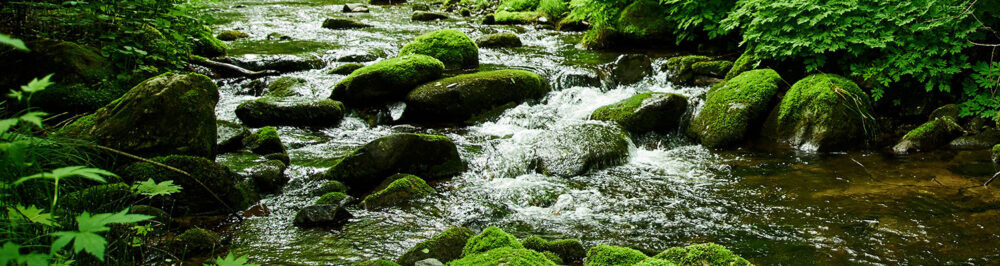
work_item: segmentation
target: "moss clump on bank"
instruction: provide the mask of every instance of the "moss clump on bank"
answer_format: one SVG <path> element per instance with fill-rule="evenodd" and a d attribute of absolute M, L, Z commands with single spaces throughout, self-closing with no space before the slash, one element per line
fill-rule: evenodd
<path fill-rule="evenodd" d="M 221 213 L 227 211 L 233 211 L 245 209 L 257 200 L 257 196 L 246 184 L 242 182 L 242 178 L 228 168 L 217 163 L 201 157 L 174 155 L 170 156 L 150 158 L 151 161 L 171 166 L 191 174 L 191 176 L 184 175 L 146 162 L 141 162 L 130 165 L 121 172 L 121 176 L 128 182 L 144 181 L 150 178 L 157 182 L 172 180 L 183 188 L 180 192 L 167 197 L 177 201 L 180 208 L 176 213 L 181 214 L 188 212 L 192 213 L 209 212 Z"/>
<path fill-rule="evenodd" d="M 486 228 L 479 234 L 470 238 L 462 250 L 462 256 L 467 257 L 494 249 L 501 248 L 524 249 L 524 246 L 512 235 L 505 232 L 499 228 L 490 226 Z M 545 259 L 543 255 L 541 259 Z"/>
<path fill-rule="evenodd" d="M 755 59 L 752 55 L 748 53 L 743 53 L 734 63 L 729 71 L 725 74 L 725 80 L 729 80 L 747 71 L 753 70 L 760 61 Z"/>
<path fill-rule="evenodd" d="M 729 81 L 718 84 L 709 91 L 702 109 L 693 119 L 688 129 L 688 135 L 698 139 L 703 145 L 713 148 L 719 148 L 734 145 L 743 140 L 753 126 L 762 120 L 776 99 L 782 79 L 774 70 L 764 69 L 746 72 Z"/>
<path fill-rule="evenodd" d="M 651 0 L 640 0 L 632 3 L 623 9 L 618 20 L 618 29 L 625 38 L 641 41 L 653 41 L 670 39 L 673 26 L 662 15 L 666 13 L 663 7 L 657 1 Z"/>
<path fill-rule="evenodd" d="M 412 42 L 404 46 L 399 53 L 400 56 L 418 54 L 430 56 L 439 60 L 449 69 L 470 69 L 478 67 L 479 63 L 479 54 L 478 47 L 473 40 L 464 33 L 451 29 L 444 29 L 435 31 L 419 36 Z"/>
<path fill-rule="evenodd" d="M 491 249 L 482 253 L 466 256 L 461 259 L 453 261 L 447 265 L 452 266 L 467 266 L 490 265 L 535 265 L 539 266 L 556 265 L 551 261 L 547 259 L 545 255 L 536 251 L 527 249 L 521 249 L 509 247 L 502 247 Z"/>
<path fill-rule="evenodd" d="M 232 30 L 227 30 L 219 33 L 216 37 L 218 39 L 224 41 L 232 41 L 245 38 L 247 38 L 250 36 L 248 34 L 240 31 Z"/>
<path fill-rule="evenodd" d="M 402 99 L 407 93 L 420 84 L 439 78 L 445 69 L 445 65 L 435 57 L 419 54 L 412 54 L 384 60 L 356 70 L 335 85 L 331 98 L 353 104 L 366 105 Z"/>

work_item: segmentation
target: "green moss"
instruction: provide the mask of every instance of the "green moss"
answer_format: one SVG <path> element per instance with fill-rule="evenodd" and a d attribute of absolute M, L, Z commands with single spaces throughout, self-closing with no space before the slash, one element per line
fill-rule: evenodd
<path fill-rule="evenodd" d="M 293 88 L 306 84 L 306 80 L 301 78 L 284 76 L 286 77 L 281 77 L 273 81 L 269 84 L 267 88 L 271 96 L 280 97 L 285 97 L 299 95 Z"/>
<path fill-rule="evenodd" d="M 335 85 L 331 98 L 351 103 L 375 103 L 401 99 L 411 90 L 417 86 L 440 77 L 445 67 L 443 63 L 434 57 L 414 54 L 384 60 L 361 68 L 353 72 Z"/>
<path fill-rule="evenodd" d="M 562 262 L 570 262 L 584 258 L 586 255 L 586 250 L 580 241 L 575 239 L 561 239 L 548 241 L 537 236 L 532 236 L 521 241 L 524 248 L 530 249 L 545 253 L 552 253 L 557 255 L 560 261 L 552 260 L 558 264 L 562 264 Z"/>
<path fill-rule="evenodd" d="M 749 261 L 740 257 L 724 247 L 720 245 L 712 243 L 705 243 L 692 245 L 685 247 L 673 247 L 653 257 L 675 263 L 679 265 L 752 265 Z"/>
<path fill-rule="evenodd" d="M 196 36 L 196 41 L 194 47 L 194 54 L 209 57 L 220 57 L 226 55 L 227 46 L 222 41 L 211 35 L 211 34 L 207 29 L 199 31 Z"/>
<path fill-rule="evenodd" d="M 714 61 L 698 62 L 691 65 L 691 69 L 695 74 L 722 77 L 732 68 L 734 62 L 718 60 L 720 61 Z"/>
<path fill-rule="evenodd" d="M 501 0 L 497 10 L 502 11 L 518 12 L 523 11 L 532 11 L 539 7 L 540 0 Z"/>
<path fill-rule="evenodd" d="M 338 181 L 332 180 L 325 180 L 315 192 L 318 195 L 325 195 L 329 193 L 338 192 L 348 192 L 348 187 L 342 183 Z"/>
<path fill-rule="evenodd" d="M 64 195 L 59 201 L 64 208 L 74 211 L 107 212 L 119 211 L 124 208 L 132 204 L 138 197 L 133 191 L 129 185 L 125 183 L 114 183 L 94 186 L 77 191 L 72 192 Z"/>
<path fill-rule="evenodd" d="M 553 252 L 549 251 L 542 252 L 542 253 L 546 258 L 546 259 L 558 265 L 563 265 L 564 263 L 560 256 L 557 254 Z"/>
<path fill-rule="evenodd" d="M 637 266 L 676 266 L 677 264 L 670 261 L 654 258 L 651 257 L 644 260 L 634 265 Z"/>
<path fill-rule="evenodd" d="M 928 120 L 933 120 L 937 118 L 944 117 L 949 117 L 953 119 L 959 119 L 960 115 L 960 107 L 956 104 L 949 104 L 940 107 L 934 110 L 930 115 Z"/>
<path fill-rule="evenodd" d="M 667 39 L 673 28 L 672 24 L 662 16 L 666 13 L 663 7 L 658 1 L 650 0 L 640 0 L 634 2 L 623 9 L 618 20 L 618 27 L 619 31 L 629 38 L 646 41 Z"/>
<path fill-rule="evenodd" d="M 276 128 L 271 126 L 267 126 L 259 129 L 245 139 L 244 144 L 252 151 L 257 154 L 263 155 L 275 153 L 287 153 L 286 149 L 281 140 Z"/>
<path fill-rule="evenodd" d="M 634 134 L 639 134 L 651 131 L 666 132 L 676 130 L 679 125 L 681 117 L 687 109 L 687 97 L 676 94 L 650 92 L 636 95 L 616 103 L 599 108 L 592 113 L 591 119 L 605 121 L 609 121 L 617 123 L 627 130 Z"/>
<path fill-rule="evenodd" d="M 581 44 L 585 47 L 589 49 L 605 49 L 613 47 L 616 43 L 616 42 L 620 37 L 620 33 L 612 29 L 608 28 L 594 28 L 594 29 L 587 31 L 581 40 Z"/>
<path fill-rule="evenodd" d="M 327 72 L 327 74 L 349 75 L 353 72 L 365 66 L 364 64 L 360 63 L 348 63 L 336 67 Z"/>
<path fill-rule="evenodd" d="M 185 211 L 194 212 L 219 212 L 230 211 L 215 198 L 216 195 L 235 211 L 249 207 L 257 198 L 244 189 L 239 187 L 244 184 L 238 181 L 242 178 L 226 167 L 202 157 L 174 155 L 170 156 L 150 158 L 155 162 L 171 166 L 189 173 L 191 176 L 184 175 L 146 162 L 141 162 L 130 165 L 119 174 L 128 182 L 144 181 L 150 178 L 157 182 L 170 180 L 184 188 L 181 192 L 169 196 L 169 198 L 176 200 L 180 208 L 175 213 L 183 215 Z M 211 190 L 214 196 L 206 190 Z"/>
<path fill-rule="evenodd" d="M 387 207 L 436 193 L 436 190 L 431 187 L 422 179 L 414 175 L 402 174 L 398 174 L 389 178 L 393 180 L 387 187 L 377 192 L 367 196 L 361 203 L 365 208 L 374 209 Z"/>
<path fill-rule="evenodd" d="M 421 85 L 409 93 L 406 98 L 407 108 L 404 113 L 403 118 L 439 122 L 456 122 L 465 121 L 477 115 L 505 105 L 509 103 L 521 103 L 531 99 L 543 97 L 548 91 L 547 85 L 537 73 L 521 70 L 497 70 L 456 76 Z"/>
<path fill-rule="evenodd" d="M 524 249 L 524 246 L 513 236 L 496 227 L 491 227 L 486 228 L 479 234 L 470 238 L 462 250 L 462 256 L 465 257 L 481 253 L 494 249 L 501 248 Z"/>
<path fill-rule="evenodd" d="M 532 11 L 515 12 L 505 11 L 498 11 L 494 13 L 494 21 L 496 24 L 511 25 L 528 24 L 532 24 L 538 21 L 542 14 L 543 13 Z"/>
<path fill-rule="evenodd" d="M 768 69 L 749 71 L 729 81 L 718 84 L 709 91 L 701 111 L 696 115 L 688 129 L 688 134 L 700 140 L 703 145 L 714 148 L 718 148 L 733 145 L 743 140 L 750 128 L 764 117 L 778 93 L 781 78 L 775 71 Z"/>
<path fill-rule="evenodd" d="M 304 97 L 278 97 L 269 96 L 242 103 L 235 110 L 236 116 L 245 124 L 250 127 L 273 126 L 294 126 L 321 127 L 336 126 L 343 118 L 345 111 L 344 104 L 338 101 L 329 99 L 316 100 Z"/>
<path fill-rule="evenodd" d="M 466 256 L 460 259 L 447 264 L 450 266 L 464 266 L 493 265 L 530 265 L 534 266 L 555 265 L 552 261 L 548 260 L 545 255 L 536 251 L 525 249 L 521 249 L 509 247 L 500 247 L 483 252 Z"/>
<path fill-rule="evenodd" d="M 197 228 L 189 229 L 177 236 L 179 247 L 187 253 L 196 253 L 198 254 L 211 251 L 220 245 L 220 236 L 216 233 L 205 229 Z"/>
<path fill-rule="evenodd" d="M 795 83 L 782 100 L 775 121 L 769 123 L 772 128 L 768 134 L 776 136 L 779 140 L 800 148 L 822 151 L 841 150 L 862 145 L 874 134 L 875 122 L 872 113 L 872 105 L 868 95 L 853 82 L 841 76 L 830 74 L 815 74 L 807 77 Z"/>
<path fill-rule="evenodd" d="M 461 258 L 461 252 L 468 240 L 475 234 L 466 227 L 458 227 L 448 229 L 429 240 L 421 242 L 408 250 L 396 261 L 403 265 L 412 265 L 418 261 L 430 258 L 434 258 L 444 263 L 447 263 L 453 260 Z"/>
<path fill-rule="evenodd" d="M 225 41 L 232 41 L 244 38 L 248 38 L 249 36 L 248 34 L 240 31 L 232 30 L 221 31 L 216 37 L 220 40 Z"/>
<path fill-rule="evenodd" d="M 634 265 L 648 258 L 649 257 L 639 251 L 630 248 L 606 245 L 599 245 L 591 248 L 587 253 L 587 265 L 591 266 Z"/>
<path fill-rule="evenodd" d="M 666 66 L 671 72 L 671 81 L 678 83 L 682 83 L 686 84 L 691 82 L 694 79 L 696 72 L 693 66 L 698 63 L 710 61 L 712 59 L 706 56 L 694 55 L 689 55 L 687 56 L 681 56 L 669 58 L 667 61 Z"/>
<path fill-rule="evenodd" d="M 754 59 L 754 57 L 750 54 L 745 52 L 736 60 L 730 70 L 725 74 L 725 80 L 729 80 L 747 71 L 752 70 L 759 64 L 759 60 Z"/>
<path fill-rule="evenodd" d="M 376 188 L 386 177 L 401 173 L 413 173 L 429 180 L 434 180 L 453 176 L 465 170 L 465 163 L 461 160 L 454 142 L 444 136 L 406 133 L 385 136 L 368 143 L 339 160 L 322 177 L 329 180 L 338 180 L 349 186 L 353 191 L 366 192 Z"/>
<path fill-rule="evenodd" d="M 336 30 L 347 29 L 367 28 L 372 26 L 353 20 L 349 19 L 337 18 L 329 18 L 323 21 L 322 27 L 324 28 Z"/>
<path fill-rule="evenodd" d="M 326 194 L 325 194 L 318 199 L 315 203 L 316 205 L 337 204 L 341 203 L 345 199 L 349 197 L 349 196 L 342 192 L 331 192 Z"/>
<path fill-rule="evenodd" d="M 897 153 L 904 154 L 913 151 L 928 151 L 946 145 L 950 142 L 964 133 L 962 127 L 957 123 L 955 119 L 949 116 L 942 116 L 925 123 L 913 130 L 909 131 L 893 149 Z"/>
<path fill-rule="evenodd" d="M 361 266 L 400 266 L 400 265 L 392 261 L 381 259 L 376 260 L 368 261 L 356 264 L 356 265 Z"/>
<path fill-rule="evenodd" d="M 475 42 L 464 33 L 451 29 L 444 29 L 435 31 L 419 36 L 412 42 L 404 46 L 399 53 L 400 56 L 418 54 L 427 55 L 435 58 L 439 60 L 449 69 L 463 68 L 468 69 L 479 67 L 479 52 Z"/>

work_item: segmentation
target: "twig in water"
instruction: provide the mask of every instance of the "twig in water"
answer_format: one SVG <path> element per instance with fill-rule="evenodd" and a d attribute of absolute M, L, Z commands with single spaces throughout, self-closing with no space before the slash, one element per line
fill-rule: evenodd
<path fill-rule="evenodd" d="M 994 174 L 989 180 L 985 182 L 983 186 L 987 187 L 994 181 L 999 177 L 1000 177 L 1000 172 Z"/>

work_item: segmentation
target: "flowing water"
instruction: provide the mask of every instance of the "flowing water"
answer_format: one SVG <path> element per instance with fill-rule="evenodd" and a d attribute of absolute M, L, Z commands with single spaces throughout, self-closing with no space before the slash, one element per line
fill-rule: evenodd
<path fill-rule="evenodd" d="M 432 184 L 440 193 L 406 206 L 377 212 L 351 208 L 356 218 L 340 229 L 300 229 L 290 224 L 295 212 L 316 199 L 306 178 L 330 167 L 337 158 L 378 137 L 394 133 L 393 126 L 371 126 L 355 115 L 349 115 L 338 128 L 314 129 L 287 127 L 278 128 L 293 160 L 287 171 L 293 181 L 279 194 L 266 196 L 261 202 L 271 210 L 270 216 L 247 218 L 231 227 L 233 251 L 265 264 L 344 264 L 380 258 L 393 260 L 414 245 L 452 226 L 465 226 L 476 230 L 495 225 L 520 237 L 579 238 L 587 245 L 611 244 L 651 250 L 702 242 L 717 242 L 758 264 L 995 264 L 1000 262 L 1000 191 L 980 186 L 994 170 L 987 152 L 939 152 L 900 157 L 878 152 L 830 154 L 814 154 L 775 150 L 711 151 L 676 134 L 633 136 L 635 147 L 627 164 L 568 178 L 540 175 L 528 170 L 533 136 L 557 126 L 586 119 L 594 109 L 646 91 L 674 92 L 698 99 L 708 88 L 673 86 L 660 71 L 635 85 L 608 88 L 565 85 L 566 77 L 613 61 L 619 54 L 586 51 L 576 45 L 583 34 L 560 32 L 533 26 L 483 26 L 476 19 L 457 16 L 441 22 L 410 22 L 410 6 L 371 7 L 371 14 L 341 14 L 339 0 L 221 0 L 203 11 L 215 17 L 215 31 L 235 29 L 250 33 L 250 38 L 230 43 L 230 56 L 252 58 L 283 54 L 316 55 L 335 68 L 337 58 L 347 55 L 391 56 L 418 34 L 445 28 L 457 29 L 473 37 L 496 32 L 517 32 L 526 46 L 513 49 L 480 49 L 481 70 L 509 68 L 529 69 L 547 78 L 555 89 L 540 101 L 511 108 L 494 121 L 458 128 L 417 128 L 418 132 L 447 135 L 455 141 L 470 170 L 451 180 Z M 327 98 L 333 85 L 344 76 L 328 74 L 324 69 L 285 74 L 309 81 L 299 92 L 317 98 Z M 220 119 L 237 121 L 233 112 L 237 104 L 255 97 L 239 94 L 247 80 L 221 79 L 222 97 L 216 111 Z M 319 27 L 326 17 L 352 17 L 375 27 L 365 29 L 332 31 Z M 246 154 L 226 154 L 219 161 L 238 169 L 260 159 Z M 265 35 L 275 32 L 291 36 L 291 41 L 266 41 Z M 401 106 L 394 106 L 392 112 L 398 116 Z"/>

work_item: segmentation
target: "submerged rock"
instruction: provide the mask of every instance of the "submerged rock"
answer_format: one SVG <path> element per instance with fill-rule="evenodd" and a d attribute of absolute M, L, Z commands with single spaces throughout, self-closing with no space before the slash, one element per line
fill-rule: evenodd
<path fill-rule="evenodd" d="M 218 88 L 208 77 L 195 74 L 188 75 L 169 73 L 146 80 L 133 88 L 123 96 L 92 114 L 81 118 L 60 130 L 59 135 L 93 141 L 98 144 L 134 154 L 146 156 L 156 156 L 176 154 L 193 155 L 214 158 L 217 135 L 215 109 L 219 96 Z"/>
<path fill-rule="evenodd" d="M 312 193 L 319 196 L 325 195 L 330 193 L 339 192 L 345 193 L 348 191 L 348 187 L 341 182 L 333 180 L 324 180 Z"/>
<path fill-rule="evenodd" d="M 242 125 L 228 121 L 218 120 L 217 123 L 217 151 L 219 154 L 231 152 L 239 150 L 243 147 L 243 139 L 250 135 L 250 130 L 246 127 Z"/>
<path fill-rule="evenodd" d="M 357 264 L 354 265 L 356 266 L 398 266 L 400 265 L 395 263 L 395 262 L 383 259 L 377 259 L 379 260 L 374 260 L 362 262 Z"/>
<path fill-rule="evenodd" d="M 405 99 L 407 105 L 403 115 L 404 119 L 439 122 L 457 122 L 466 121 L 486 112 L 494 112 L 508 108 L 531 99 L 536 99 L 543 96 L 548 92 L 548 88 L 539 75 L 528 71 L 520 70 L 500 70 L 461 75 L 432 82 L 420 86 L 410 92 Z"/>
<path fill-rule="evenodd" d="M 293 38 L 287 35 L 275 32 L 272 32 L 266 36 L 266 39 L 270 41 L 285 41 L 290 40 Z"/>
<path fill-rule="evenodd" d="M 433 180 L 451 177 L 465 170 L 466 166 L 459 156 L 456 145 L 446 136 L 403 133 L 386 136 L 375 140 L 352 152 L 340 160 L 322 176 L 326 179 L 336 180 L 344 183 L 354 191 L 368 191 L 380 184 L 385 177 L 400 173 L 409 173 L 420 176 L 428 180 Z"/>
<path fill-rule="evenodd" d="M 866 145 L 869 136 L 873 136 L 876 124 L 873 115 L 871 99 L 853 82 L 840 76 L 829 74 L 818 74 L 809 76 L 795 83 L 782 100 L 780 105 L 765 125 L 764 136 L 772 136 L 777 140 L 802 150 L 818 151 L 823 152 L 848 150 Z"/>
<path fill-rule="evenodd" d="M 580 175 L 590 171 L 621 164 L 627 160 L 633 148 L 628 133 L 617 126 L 595 121 L 590 121 L 581 123 L 561 126 L 549 131 L 544 132 L 538 136 L 538 142 L 534 144 L 536 147 L 534 164 L 537 170 L 543 174 L 567 177 Z"/>
<path fill-rule="evenodd" d="M 573 87 L 594 87 L 601 88 L 603 84 L 600 77 L 598 75 L 596 70 L 590 69 L 569 69 L 571 70 L 566 70 L 559 74 L 557 79 L 558 89 L 565 89 Z"/>
<path fill-rule="evenodd" d="M 548 260 L 545 255 L 536 251 L 527 249 L 518 249 L 506 247 L 489 250 L 485 252 L 463 257 L 462 259 L 452 261 L 449 265 L 459 266 L 486 265 L 535 265 L 539 266 L 556 265 L 556 264 Z"/>
<path fill-rule="evenodd" d="M 346 210 L 342 205 L 327 204 L 325 205 L 315 205 L 306 207 L 298 211 L 295 216 L 293 222 L 294 225 L 302 227 L 327 226 L 337 226 L 346 224 L 348 220 L 354 217 L 351 213 Z"/>
<path fill-rule="evenodd" d="M 157 157 L 149 160 L 176 168 L 186 172 L 192 176 L 184 175 L 159 166 L 144 162 L 135 163 L 127 167 L 121 172 L 121 176 L 127 180 L 134 181 L 144 181 L 151 178 L 156 182 L 171 180 L 185 189 L 168 197 L 174 199 L 182 211 L 178 213 L 200 213 L 206 212 L 221 213 L 242 210 L 248 207 L 257 200 L 247 185 L 241 182 L 242 178 L 224 166 L 201 157 L 173 155 L 164 157 Z"/>
<path fill-rule="evenodd" d="M 481 48 L 507 48 L 518 47 L 522 46 L 522 42 L 518 36 L 512 33 L 498 33 L 494 34 L 490 34 L 478 37 L 476 40 L 476 44 Z"/>
<path fill-rule="evenodd" d="M 893 147 L 893 151 L 898 154 L 904 154 L 919 151 L 929 151 L 947 144 L 964 133 L 963 129 L 952 117 L 942 116 L 925 123 L 905 135 L 898 144 Z"/>
<path fill-rule="evenodd" d="M 431 187 L 422 179 L 416 176 L 407 174 L 397 174 L 387 180 L 394 180 L 384 188 L 376 192 L 365 197 L 361 204 L 365 209 L 377 209 L 389 207 L 396 205 L 405 203 L 410 200 L 419 198 L 436 193 L 438 192 Z"/>
<path fill-rule="evenodd" d="M 444 13 L 433 12 L 425 11 L 417 11 L 412 14 L 411 19 L 413 21 L 430 21 L 448 19 L 448 15 Z"/>
<path fill-rule="evenodd" d="M 405 252 L 396 262 L 405 266 L 414 265 L 416 262 L 433 258 L 445 263 L 461 258 L 462 254 L 461 252 L 468 241 L 474 234 L 472 231 L 464 227 L 455 227 L 445 231 L 428 240 L 419 243 Z"/>
<path fill-rule="evenodd" d="M 650 132 L 668 133 L 678 129 L 682 118 L 687 109 L 688 101 L 686 97 L 678 94 L 649 92 L 636 95 L 617 103 L 599 108 L 591 115 L 591 119 L 617 123 L 632 134 L 639 134 Z"/>
<path fill-rule="evenodd" d="M 340 123 L 344 116 L 345 108 L 341 102 L 329 99 L 315 100 L 304 98 L 281 98 L 266 97 L 242 103 L 235 110 L 236 116 L 248 126 L 252 127 L 271 126 L 300 126 L 321 127 L 334 126 Z"/>
<path fill-rule="evenodd" d="M 731 80 L 714 86 L 707 94 L 706 99 L 700 111 L 696 113 L 687 129 L 687 135 L 698 140 L 704 145 L 711 148 L 721 148 L 734 145 L 744 140 L 753 127 L 764 119 L 769 109 L 776 101 L 781 78 L 774 70 L 766 69 L 746 72 Z"/>
<path fill-rule="evenodd" d="M 423 83 L 439 78 L 444 70 L 444 65 L 438 60 L 432 57 L 424 55 L 407 55 L 395 58 L 387 59 L 359 69 L 355 71 L 335 85 L 331 98 L 343 101 L 353 105 L 370 105 L 389 102 L 401 99 L 414 88 Z"/>
<path fill-rule="evenodd" d="M 245 38 L 247 38 L 250 36 L 248 34 L 240 31 L 232 30 L 221 31 L 216 37 L 220 40 L 225 41 L 232 41 Z"/>
<path fill-rule="evenodd" d="M 431 32 L 417 37 L 410 43 L 404 46 L 399 53 L 400 56 L 409 55 L 425 55 L 433 57 L 441 61 L 447 69 L 471 69 L 479 67 L 479 52 L 475 42 L 464 33 L 451 29 L 444 29 Z"/>
<path fill-rule="evenodd" d="M 239 57 L 228 58 L 230 63 L 254 71 L 261 71 L 270 70 L 282 73 L 302 71 L 323 68 L 327 64 L 320 58 L 313 55 L 259 55 L 252 54 Z"/>
<path fill-rule="evenodd" d="M 328 29 L 336 30 L 349 29 L 353 29 L 366 28 L 371 27 L 371 25 L 365 24 L 352 19 L 336 18 L 328 18 L 322 23 L 322 27 Z"/>
<path fill-rule="evenodd" d="M 652 73 L 653 71 L 651 64 L 651 60 L 648 56 L 639 54 L 626 54 L 618 57 L 618 58 L 613 64 L 610 72 L 612 80 L 616 83 L 626 85 L 636 83 Z"/>
<path fill-rule="evenodd" d="M 558 256 L 559 260 L 565 262 L 571 262 L 581 260 L 586 257 L 586 253 L 587 251 L 579 240 L 575 239 L 561 239 L 549 241 L 536 236 L 532 236 L 521 241 L 522 245 L 526 248 L 545 253 L 546 252 L 550 252 Z"/>

